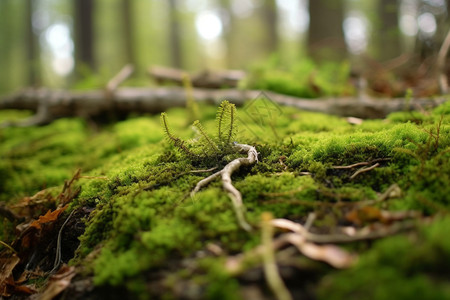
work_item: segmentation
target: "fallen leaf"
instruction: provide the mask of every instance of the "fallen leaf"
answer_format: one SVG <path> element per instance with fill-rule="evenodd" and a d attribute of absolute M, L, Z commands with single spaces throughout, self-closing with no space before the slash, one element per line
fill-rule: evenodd
<path fill-rule="evenodd" d="M 7 284 L 11 282 L 12 276 L 12 272 L 16 265 L 20 262 L 20 258 L 15 254 L 11 256 L 5 256 L 5 254 L 4 253 L 0 259 L 0 295 L 5 297 L 9 296 L 7 292 Z"/>
<path fill-rule="evenodd" d="M 55 210 L 53 212 L 50 210 L 44 215 L 43 216 L 39 216 L 38 220 L 35 220 L 35 221 L 31 223 L 30 227 L 34 227 L 38 229 L 38 230 L 42 229 L 42 225 L 48 223 L 50 223 L 56 221 L 62 212 L 64 212 L 67 207 L 67 205 L 63 207 Z"/>
<path fill-rule="evenodd" d="M 70 285 L 72 278 L 76 275 L 75 268 L 72 266 L 63 265 L 56 274 L 51 276 L 49 280 L 48 284 L 46 288 L 39 298 L 41 300 L 49 300 L 53 299 Z"/>

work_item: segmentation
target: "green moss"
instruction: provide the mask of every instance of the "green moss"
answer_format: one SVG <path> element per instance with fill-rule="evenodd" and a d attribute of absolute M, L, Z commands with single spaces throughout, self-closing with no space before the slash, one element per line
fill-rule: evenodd
<path fill-rule="evenodd" d="M 443 105 L 417 124 L 399 115 L 392 115 L 388 121 L 379 120 L 365 121 L 359 126 L 350 125 L 342 118 L 284 108 L 272 123 L 257 123 L 242 108 L 238 113 L 236 140 L 241 143 L 253 144 L 259 152 L 259 163 L 241 168 L 233 174 L 233 184 L 242 193 L 247 219 L 256 231 L 248 233 L 240 229 L 230 200 L 219 180 L 212 182 L 191 198 L 189 194 L 197 182 L 212 173 L 192 173 L 188 171 L 216 166 L 220 168 L 233 159 L 247 155 L 230 151 L 217 142 L 216 107 L 205 107 L 201 116 L 202 127 L 221 152 L 216 160 L 194 161 L 165 141 L 158 116 L 136 117 L 101 128 L 100 132 L 94 132 L 81 119 L 63 119 L 46 126 L 29 128 L 8 128 L 0 130 L 0 201 L 12 201 L 50 186 L 60 186 L 81 166 L 83 175 L 91 175 L 94 179 L 80 178 L 81 193 L 71 204 L 73 208 L 86 206 L 94 209 L 88 220 L 75 261 L 88 267 L 93 272 L 96 285 L 115 285 L 131 291 L 138 297 L 150 295 L 162 296 L 157 290 L 148 287 L 149 277 L 171 273 L 172 287 L 180 280 L 192 280 L 207 299 L 234 299 L 239 290 L 240 281 L 223 271 L 223 258 L 213 256 L 198 261 L 197 256 L 210 243 L 220 246 L 224 253 L 235 254 L 249 250 L 260 243 L 258 226 L 261 212 L 270 211 L 276 217 L 305 221 L 310 212 L 316 212 L 318 219 L 315 224 L 327 229 L 345 220 L 345 211 L 333 205 L 337 202 L 347 205 L 361 201 L 377 199 L 391 184 L 399 184 L 402 194 L 383 202 L 383 209 L 392 210 L 415 209 L 426 215 L 449 212 L 450 140 L 448 105 Z M 415 296 L 419 295 L 428 298 L 448 296 L 448 288 L 439 274 L 447 269 L 448 255 L 448 244 L 442 236 L 449 220 L 445 219 L 410 236 L 404 235 L 382 241 L 372 248 L 364 242 L 353 247 L 363 255 L 360 264 L 353 269 L 334 273 L 322 281 L 319 290 L 321 296 L 339 299 L 344 297 L 355 298 L 365 295 L 365 287 L 373 287 L 372 299 Z M 207 140 L 199 140 L 190 126 L 186 126 L 186 117 L 183 109 L 169 110 L 171 129 L 195 151 L 202 149 Z M 378 168 L 351 178 L 360 167 L 345 169 L 332 168 L 380 159 Z M 194 260 L 198 265 L 178 273 L 186 260 Z M 14 229 L 13 223 L 4 225 L 0 238 L 7 236 L 5 229 Z M 166 297 L 171 298 L 169 285 Z"/>
<path fill-rule="evenodd" d="M 337 63 L 329 62 L 323 63 L 319 65 L 308 59 L 304 59 L 289 65 L 283 65 L 277 57 L 273 57 L 273 59 L 269 60 L 264 63 L 253 66 L 248 77 L 240 83 L 242 87 L 259 90 L 269 90 L 289 95 L 307 98 L 316 98 L 322 96 L 339 96 L 353 94 L 355 89 L 350 83 L 349 79 L 350 71 L 350 66 L 348 62 Z"/>
<path fill-rule="evenodd" d="M 450 218 L 435 221 L 429 226 L 422 227 L 417 235 L 392 237 L 378 242 L 369 252 L 361 257 L 357 265 L 349 270 L 336 273 L 324 278 L 319 289 L 319 299 L 384 299 L 388 298 L 403 299 L 419 298 L 424 299 L 448 299 L 450 295 L 450 285 L 446 277 L 450 263 L 450 245 L 449 240 L 445 238 L 448 226 L 450 226 Z"/>

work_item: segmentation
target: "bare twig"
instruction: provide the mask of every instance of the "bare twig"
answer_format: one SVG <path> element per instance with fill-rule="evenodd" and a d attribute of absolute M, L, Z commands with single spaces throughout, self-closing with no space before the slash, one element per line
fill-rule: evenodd
<path fill-rule="evenodd" d="M 374 169 L 380 165 L 379 163 L 375 163 L 375 164 L 369 167 L 363 168 L 362 168 L 358 170 L 351 176 L 350 177 L 351 180 L 355 178 L 357 176 L 362 173 L 367 172 Z"/>
<path fill-rule="evenodd" d="M 14 253 L 17 254 L 17 251 L 9 245 L 6 243 L 0 240 L 0 244 L 2 245 Z"/>
<path fill-rule="evenodd" d="M 287 229 L 304 236 L 307 241 L 321 244 L 338 243 L 345 243 L 363 240 L 369 240 L 376 239 L 392 235 L 407 230 L 417 227 L 417 221 L 413 220 L 403 221 L 405 222 L 399 222 L 389 225 L 382 225 L 375 227 L 365 227 L 354 232 L 351 236 L 346 234 L 315 234 L 308 231 L 301 224 L 285 219 L 275 219 L 271 222 L 277 227 Z"/>
<path fill-rule="evenodd" d="M 62 225 L 58 233 L 57 240 L 56 255 L 53 269 L 49 272 L 51 273 L 55 272 L 61 263 L 62 256 L 61 249 L 61 242 L 62 232 L 65 226 L 68 222 L 70 218 L 71 218 L 75 211 L 74 209 L 69 215 L 65 221 Z"/>
<path fill-rule="evenodd" d="M 364 166 L 369 164 L 369 162 L 358 162 L 360 163 L 351 164 L 353 165 L 341 166 L 333 166 L 330 168 L 337 169 L 349 169 L 360 166 Z"/>
<path fill-rule="evenodd" d="M 133 72 L 134 68 L 131 64 L 127 64 L 107 83 L 106 88 L 106 92 L 108 97 L 111 98 L 114 93 L 120 84 L 126 80 Z"/>
<path fill-rule="evenodd" d="M 378 158 L 370 161 L 364 162 L 359 162 L 354 164 L 343 166 L 333 166 L 330 168 L 335 169 L 351 169 L 355 167 L 361 166 L 365 166 L 370 164 L 385 161 L 389 161 L 392 159 L 390 158 Z"/>
<path fill-rule="evenodd" d="M 271 213 L 266 212 L 262 214 L 261 219 L 261 235 L 262 245 L 264 248 L 263 255 L 262 253 L 264 271 L 265 273 L 266 281 L 273 293 L 278 300 L 291 300 L 292 298 L 281 277 L 278 271 L 277 265 L 276 263 L 273 245 L 273 227 L 271 223 L 272 217 Z"/>
<path fill-rule="evenodd" d="M 228 192 L 228 195 L 232 201 L 232 202 L 240 227 L 247 231 L 251 231 L 251 227 L 245 219 L 244 214 L 245 209 L 243 205 L 241 193 L 232 185 L 231 175 L 235 171 L 244 165 L 249 165 L 253 164 L 258 161 L 258 154 L 255 147 L 249 145 L 243 144 L 234 143 L 234 147 L 239 151 L 246 151 L 249 155 L 245 158 L 238 158 L 234 160 L 229 163 L 221 170 L 198 182 L 195 188 L 191 193 L 191 198 L 203 187 L 210 183 L 211 181 L 220 176 L 222 177 L 222 182 L 224 190 Z"/>

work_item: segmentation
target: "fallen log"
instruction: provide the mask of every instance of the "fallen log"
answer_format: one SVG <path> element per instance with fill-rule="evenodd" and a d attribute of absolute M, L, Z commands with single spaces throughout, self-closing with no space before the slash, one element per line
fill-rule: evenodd
<path fill-rule="evenodd" d="M 159 113 L 173 107 L 184 107 L 186 103 L 186 92 L 183 88 L 177 87 L 151 88 L 137 88 L 125 87 L 116 89 L 112 95 L 101 90 L 85 91 L 77 91 L 42 89 L 27 89 L 11 95 L 0 100 L 0 109 L 9 109 L 30 110 L 36 112 L 33 117 L 18 123 L 7 122 L 0 127 L 15 126 L 30 126 L 47 124 L 58 118 L 69 117 L 79 117 L 90 118 L 111 113 L 117 114 L 138 113 Z M 264 92 L 253 90 L 225 89 L 204 89 L 196 88 L 191 90 L 193 98 L 200 104 L 211 104 L 218 105 L 221 101 L 226 100 L 239 106 L 243 105 L 245 101 L 260 97 L 264 97 L 275 104 L 295 107 L 303 110 L 319 112 L 341 116 L 348 116 L 362 118 L 383 118 L 392 112 L 430 108 L 438 106 L 446 101 L 446 97 L 411 99 L 398 98 L 394 99 L 378 99 L 336 98 L 306 99 L 269 92 Z"/>

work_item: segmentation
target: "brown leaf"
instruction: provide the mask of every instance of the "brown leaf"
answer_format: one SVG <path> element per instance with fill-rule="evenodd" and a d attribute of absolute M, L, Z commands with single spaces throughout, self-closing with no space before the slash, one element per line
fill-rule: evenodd
<path fill-rule="evenodd" d="M 7 283 L 11 281 L 12 276 L 12 272 L 16 265 L 20 262 L 20 258 L 15 254 L 11 256 L 6 256 L 4 253 L 0 259 L 0 295 L 3 296 L 7 296 L 9 295 L 5 294 L 7 290 Z"/>
<path fill-rule="evenodd" d="M 50 277 L 49 282 L 46 288 L 39 298 L 41 300 L 49 300 L 53 299 L 70 285 L 72 278 L 76 275 L 75 268 L 72 266 L 63 265 L 56 274 Z"/>
<path fill-rule="evenodd" d="M 366 206 L 364 207 L 358 208 L 353 210 L 346 214 L 346 219 L 356 225 L 360 226 L 369 222 L 373 222 L 377 221 L 384 222 L 384 218 L 382 212 L 378 208 L 371 206 Z"/>
<path fill-rule="evenodd" d="M 62 212 L 64 212 L 67 207 L 67 205 L 59 209 L 54 210 L 53 213 L 50 209 L 45 215 L 38 217 L 40 218 L 32 223 L 31 223 L 30 227 L 34 227 L 40 230 L 42 229 L 42 225 L 48 223 L 50 223 L 56 221 Z"/>

